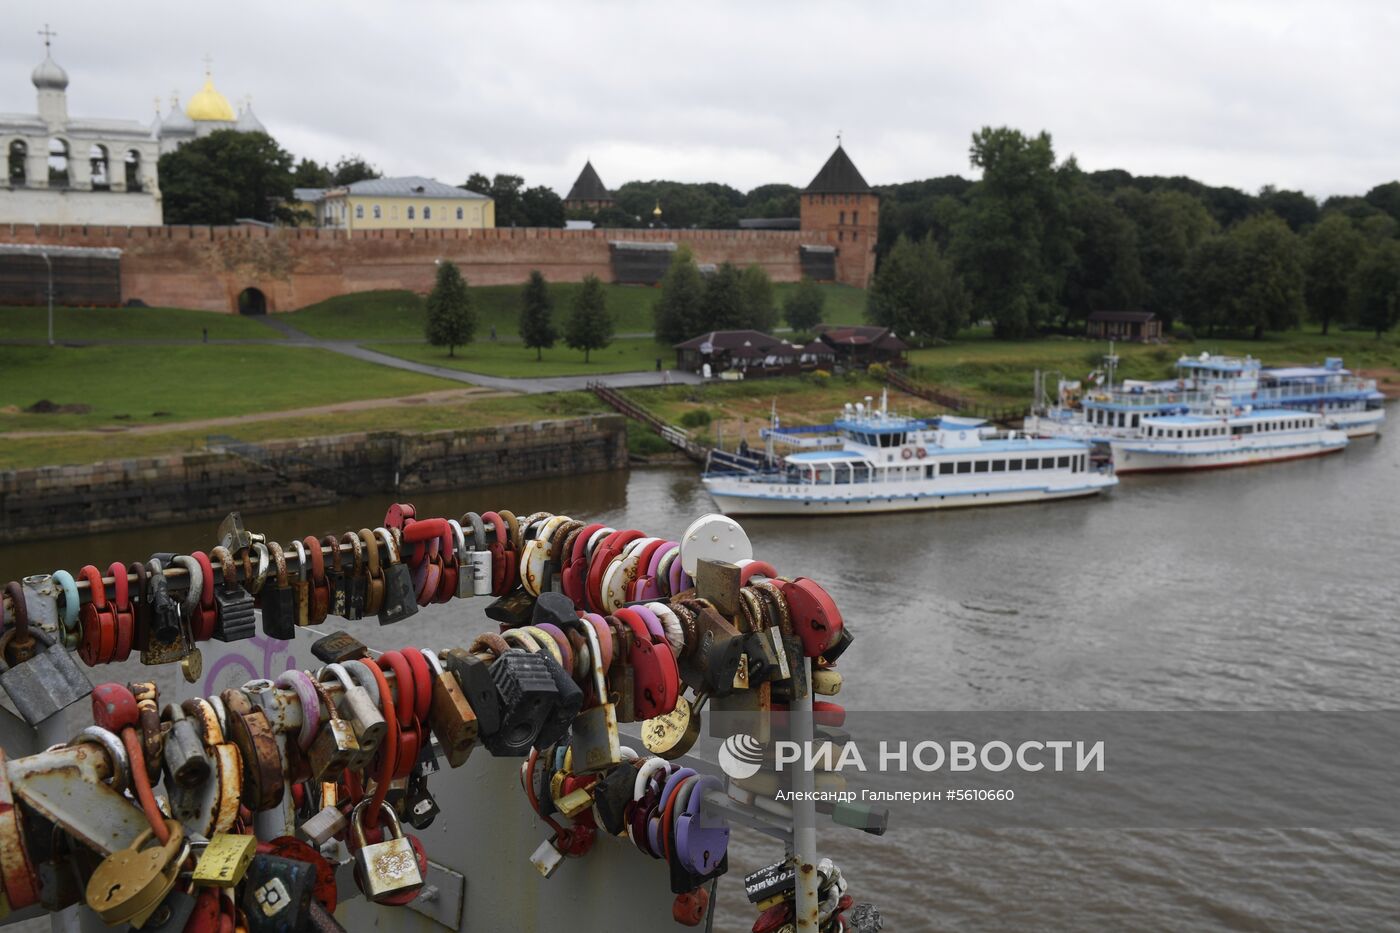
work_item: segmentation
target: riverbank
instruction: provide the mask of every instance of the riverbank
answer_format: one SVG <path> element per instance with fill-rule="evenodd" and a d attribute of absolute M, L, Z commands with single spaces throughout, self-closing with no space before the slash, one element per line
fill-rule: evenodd
<path fill-rule="evenodd" d="M 217 520 L 233 508 L 252 512 L 328 505 L 344 498 L 379 493 L 407 494 L 623 469 L 627 466 L 626 421 L 619 415 L 591 415 L 586 417 L 419 433 L 385 431 L 215 446 L 206 450 L 155 457 L 0 472 L 0 538 L 12 542 L 201 519 Z"/>

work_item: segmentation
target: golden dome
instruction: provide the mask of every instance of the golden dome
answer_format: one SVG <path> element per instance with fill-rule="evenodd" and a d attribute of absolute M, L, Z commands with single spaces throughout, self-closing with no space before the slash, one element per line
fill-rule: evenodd
<path fill-rule="evenodd" d="M 202 89 L 192 96 L 186 107 L 186 114 L 194 121 L 213 121 L 232 122 L 237 119 L 229 101 L 213 87 L 212 76 L 206 74 L 206 80 Z"/>

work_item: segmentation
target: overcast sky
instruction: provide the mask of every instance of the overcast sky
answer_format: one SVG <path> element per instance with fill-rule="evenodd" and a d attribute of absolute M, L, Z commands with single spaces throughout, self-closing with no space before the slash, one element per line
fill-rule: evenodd
<path fill-rule="evenodd" d="M 344 153 L 360 153 L 388 174 L 422 174 L 459 184 L 471 172 L 514 172 L 564 193 L 588 157 L 611 188 L 632 179 L 716 180 L 744 189 L 766 182 L 808 183 L 842 131 L 848 151 L 872 184 L 972 172 L 966 159 L 970 132 L 985 124 L 1051 131 L 1059 157 L 1074 154 L 1085 169 L 1124 168 L 1136 174 L 1183 174 L 1252 191 L 1267 183 L 1320 195 L 1361 192 L 1400 175 L 1399 3 L 1391 2 L 924 2 L 812 2 L 600 3 L 253 0 L 218 4 L 53 0 L 4 0 L 6 28 L 0 34 L 0 112 L 34 112 L 30 72 L 44 52 L 37 31 L 48 21 L 56 32 L 53 57 L 70 73 L 69 114 L 151 120 L 157 95 L 165 109 L 173 90 L 185 101 L 202 85 L 204 55 L 211 55 L 216 86 L 235 103 L 246 94 L 269 131 L 294 154 L 331 162 Z"/>

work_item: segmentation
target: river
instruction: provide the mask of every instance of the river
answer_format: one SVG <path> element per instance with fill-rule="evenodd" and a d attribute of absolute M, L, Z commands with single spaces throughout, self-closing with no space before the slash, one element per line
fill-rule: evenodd
<path fill-rule="evenodd" d="M 1400 436 L 1388 436 L 1357 440 L 1341 455 L 1293 463 L 1183 476 L 1130 477 L 1104 499 L 950 512 L 802 519 L 745 519 L 757 552 L 786 574 L 811 576 L 829 588 L 858 638 L 841 663 L 846 684 L 838 700 L 853 710 L 1389 710 L 1400 708 L 1396 559 L 1400 556 Z M 1400 834 L 1390 832 L 1250 831 L 915 831 L 895 825 L 883 839 L 828 827 L 820 843 L 845 869 L 857 901 L 874 901 L 897 930 L 1122 929 L 1324 930 L 1400 928 Z M 421 514 L 457 514 L 469 508 L 546 509 L 674 535 L 712 506 L 692 469 L 642 470 L 415 498 Z M 0 547 L 0 580 L 52 567 L 208 544 L 211 528 L 201 523 Z M 374 523 L 387 497 L 295 514 L 244 517 L 273 537 Z M 730 871 L 735 877 L 780 855 L 759 837 L 736 831 Z M 722 885 L 719 929 L 746 930 L 754 917 L 734 876 Z M 429 634 L 448 635 L 449 614 L 438 607 L 420 619 Z"/>

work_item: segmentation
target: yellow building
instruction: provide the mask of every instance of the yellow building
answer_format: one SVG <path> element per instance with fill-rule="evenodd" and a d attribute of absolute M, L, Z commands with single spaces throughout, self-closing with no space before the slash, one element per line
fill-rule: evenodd
<path fill-rule="evenodd" d="M 409 176 L 359 181 L 346 186 L 324 190 L 314 202 L 317 226 L 350 230 L 395 229 L 466 229 L 495 227 L 494 200 L 484 195 L 441 183 L 425 177 Z M 305 201 L 316 189 L 298 189 L 298 199 Z"/>

